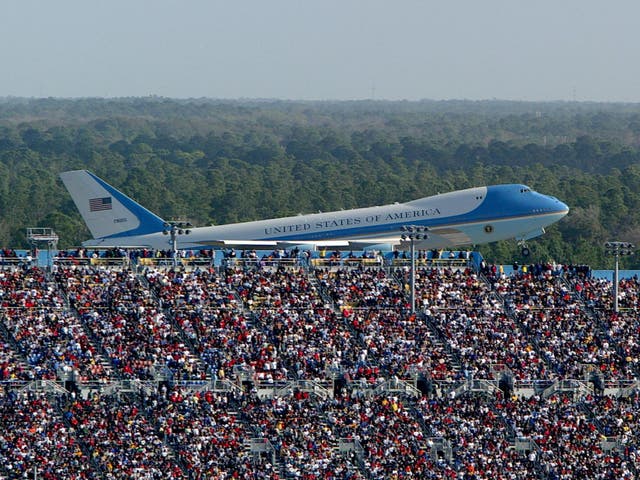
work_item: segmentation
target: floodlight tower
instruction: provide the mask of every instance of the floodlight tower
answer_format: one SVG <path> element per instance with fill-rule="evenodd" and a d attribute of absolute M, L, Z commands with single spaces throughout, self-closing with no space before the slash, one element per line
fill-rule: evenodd
<path fill-rule="evenodd" d="M 43 227 L 33 227 L 27 229 L 27 238 L 35 250 L 39 243 L 46 243 L 47 247 L 47 268 L 51 269 L 53 262 L 52 252 L 57 249 L 57 244 L 60 237 L 51 228 Z M 39 259 L 37 257 L 33 259 L 36 265 L 39 265 Z"/>
<path fill-rule="evenodd" d="M 170 235 L 170 239 L 172 247 L 173 257 L 173 261 L 174 267 L 177 267 L 178 261 L 178 254 L 177 239 L 179 235 L 187 235 L 191 233 L 192 224 L 190 222 L 176 221 L 169 221 L 164 223 L 164 227 L 163 232 L 164 235 Z"/>
<path fill-rule="evenodd" d="M 401 234 L 401 240 L 410 242 L 410 249 L 411 265 L 410 278 L 411 298 L 410 296 L 411 313 L 415 314 L 415 271 L 416 267 L 415 262 L 415 242 L 428 239 L 428 227 L 412 225 L 401 226 L 402 236 Z"/>
<path fill-rule="evenodd" d="M 604 243 L 605 249 L 605 255 L 611 256 L 615 256 L 615 266 L 613 282 L 614 292 L 614 310 L 617 314 L 619 310 L 618 301 L 619 279 L 619 257 L 622 256 L 633 255 L 635 247 L 635 245 L 628 242 L 613 241 Z"/>

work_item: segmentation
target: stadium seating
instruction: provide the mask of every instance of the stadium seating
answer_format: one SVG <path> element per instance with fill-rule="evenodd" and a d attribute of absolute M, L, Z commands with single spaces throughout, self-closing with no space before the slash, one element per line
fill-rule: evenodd
<path fill-rule="evenodd" d="M 448 263 L 419 262 L 416 274 L 417 313 L 411 314 L 408 297 L 409 270 L 398 258 L 385 265 L 341 259 L 314 265 L 285 254 L 286 262 L 245 257 L 217 268 L 210 264 L 135 261 L 131 264 L 59 261 L 50 272 L 25 265 L 9 265 L 0 271 L 0 413 L 4 427 L 0 439 L 0 478 L 143 479 L 366 479 L 445 478 L 482 479 L 546 478 L 637 479 L 640 465 L 638 446 L 640 329 L 637 318 L 638 280 L 621 282 L 620 313 L 612 312 L 611 283 L 590 278 L 583 269 L 552 265 L 524 265 L 508 276 L 490 264 L 474 270 L 463 255 Z M 145 251 L 140 258 L 162 258 Z"/>

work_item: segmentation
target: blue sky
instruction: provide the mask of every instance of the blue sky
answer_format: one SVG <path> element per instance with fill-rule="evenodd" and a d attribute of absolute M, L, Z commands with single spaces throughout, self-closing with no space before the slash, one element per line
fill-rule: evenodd
<path fill-rule="evenodd" d="M 302 0 L 125 0 L 6 0 L 0 4 L 0 96 L 108 97 L 158 95 L 169 97 L 325 99 L 479 99 L 613 101 L 640 102 L 640 2 L 628 0 L 610 2 L 590 0 L 521 1 L 517 0 L 324 0 L 320 1 Z"/>

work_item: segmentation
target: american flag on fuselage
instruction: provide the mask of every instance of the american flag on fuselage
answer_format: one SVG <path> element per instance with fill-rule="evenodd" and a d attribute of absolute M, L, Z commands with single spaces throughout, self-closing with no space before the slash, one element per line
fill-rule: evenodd
<path fill-rule="evenodd" d="M 91 212 L 110 210 L 112 209 L 112 197 L 101 197 L 99 198 L 95 198 L 89 199 L 89 208 Z"/>

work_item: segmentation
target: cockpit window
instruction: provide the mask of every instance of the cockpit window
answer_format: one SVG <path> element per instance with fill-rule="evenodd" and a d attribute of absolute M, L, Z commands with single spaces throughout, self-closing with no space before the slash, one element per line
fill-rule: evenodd
<path fill-rule="evenodd" d="M 526 187 L 520 189 L 520 193 L 527 193 L 531 192 L 530 188 Z"/>

